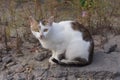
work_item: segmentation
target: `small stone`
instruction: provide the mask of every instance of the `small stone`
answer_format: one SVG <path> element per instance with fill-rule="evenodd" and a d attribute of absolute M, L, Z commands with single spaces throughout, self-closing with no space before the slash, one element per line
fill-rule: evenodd
<path fill-rule="evenodd" d="M 1 61 L 0 64 L 0 70 L 2 67 L 3 63 Z"/>
<path fill-rule="evenodd" d="M 36 55 L 34 59 L 38 61 L 42 61 L 48 57 L 47 54 L 48 56 L 47 51 L 46 53 L 45 51 L 41 53 Z"/>
<path fill-rule="evenodd" d="M 115 51 L 117 47 L 117 44 L 108 44 L 110 43 L 104 45 L 104 52 L 106 53 L 110 53 Z"/>
<path fill-rule="evenodd" d="M 68 79 L 69 80 L 76 80 L 75 76 L 74 75 L 68 76 L 67 80 Z"/>
<path fill-rule="evenodd" d="M 11 62 L 6 65 L 8 67 L 12 66 L 16 64 L 15 62 Z"/>
<path fill-rule="evenodd" d="M 18 72 L 23 72 L 25 70 L 21 64 L 18 64 L 11 67 L 12 72 L 13 71 Z"/>
<path fill-rule="evenodd" d="M 7 69 L 6 68 L 6 63 L 2 63 L 4 64 L 2 65 L 1 70 Z"/>
<path fill-rule="evenodd" d="M 28 64 L 28 63 L 24 61 L 20 64 L 23 66 L 29 65 Z"/>
<path fill-rule="evenodd" d="M 2 54 L 7 54 L 8 52 L 6 50 L 2 50 Z"/>
<path fill-rule="evenodd" d="M 23 57 L 24 55 L 22 51 L 21 50 L 17 50 L 16 54 L 14 55 L 17 57 Z"/>
<path fill-rule="evenodd" d="M 38 77 L 36 78 L 34 79 L 36 80 L 43 80 L 42 77 Z M 48 78 L 48 80 L 49 80 L 49 79 Z"/>
<path fill-rule="evenodd" d="M 28 80 L 34 80 L 34 76 L 35 77 L 33 74 L 29 74 L 28 76 Z"/>
<path fill-rule="evenodd" d="M 26 74 L 24 73 L 18 73 L 14 75 L 14 79 L 17 80 L 27 80 Z"/>
<path fill-rule="evenodd" d="M 12 62 L 12 57 L 10 56 L 6 56 L 2 58 L 2 62 L 5 63 L 9 64 L 7 63 Z"/>
<path fill-rule="evenodd" d="M 0 80 L 7 80 L 7 76 L 6 72 L 1 72 L 0 75 Z"/>
<path fill-rule="evenodd" d="M 14 79 L 13 76 L 9 76 L 8 75 L 7 80 L 13 80 Z"/>
<path fill-rule="evenodd" d="M 0 56 L 0 62 L 2 62 L 2 58 Z"/>
<path fill-rule="evenodd" d="M 47 78 L 47 80 L 68 80 L 70 79 L 63 78 L 59 78 L 49 77 L 51 78 Z"/>
<path fill-rule="evenodd" d="M 66 77 L 68 73 L 66 72 L 68 71 L 64 71 L 58 70 L 56 73 L 56 70 L 53 74 L 53 77 L 58 78 Z"/>

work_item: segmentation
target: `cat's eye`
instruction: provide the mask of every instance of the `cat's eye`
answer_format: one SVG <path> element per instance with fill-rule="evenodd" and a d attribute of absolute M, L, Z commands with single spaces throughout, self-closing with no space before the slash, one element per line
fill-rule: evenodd
<path fill-rule="evenodd" d="M 49 29 L 44 29 L 44 32 L 47 32 L 48 30 Z"/>

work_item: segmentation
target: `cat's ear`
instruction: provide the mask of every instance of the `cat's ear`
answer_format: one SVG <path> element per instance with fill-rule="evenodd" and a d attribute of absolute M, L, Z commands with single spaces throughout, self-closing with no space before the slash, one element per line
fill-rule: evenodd
<path fill-rule="evenodd" d="M 54 21 L 54 16 L 51 16 L 48 20 L 48 25 L 52 26 L 52 24 Z"/>
<path fill-rule="evenodd" d="M 38 24 L 38 23 L 31 15 L 29 18 L 30 26 L 33 26 Z"/>

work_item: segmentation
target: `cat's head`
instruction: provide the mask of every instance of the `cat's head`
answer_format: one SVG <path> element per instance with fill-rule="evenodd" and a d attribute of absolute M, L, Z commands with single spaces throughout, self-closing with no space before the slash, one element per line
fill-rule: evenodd
<path fill-rule="evenodd" d="M 39 23 L 37 24 L 37 21 L 32 17 L 31 21 L 30 21 L 31 22 L 30 24 L 31 24 L 31 27 L 34 23 L 36 26 L 33 27 L 37 27 L 39 29 L 39 33 L 40 33 L 40 39 L 45 39 L 48 33 L 48 35 L 51 29 L 53 24 L 53 21 L 54 21 L 54 17 L 52 16 L 49 18 L 48 19 L 44 19 L 39 22 Z M 36 24 L 37 24 L 37 25 Z"/>
<path fill-rule="evenodd" d="M 49 34 L 50 31 L 53 25 L 54 17 L 52 16 L 48 19 L 44 19 L 39 22 L 40 34 L 41 39 L 44 38 L 46 38 L 47 34 Z"/>

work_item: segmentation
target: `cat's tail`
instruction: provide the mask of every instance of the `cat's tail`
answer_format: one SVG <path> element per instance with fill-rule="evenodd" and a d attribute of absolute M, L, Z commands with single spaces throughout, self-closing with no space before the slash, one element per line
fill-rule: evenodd
<path fill-rule="evenodd" d="M 57 59 L 53 58 L 52 61 L 62 66 L 70 66 L 81 67 L 86 66 L 90 64 L 89 62 L 85 62 L 75 61 L 70 61 L 65 59 L 58 61 Z"/>

